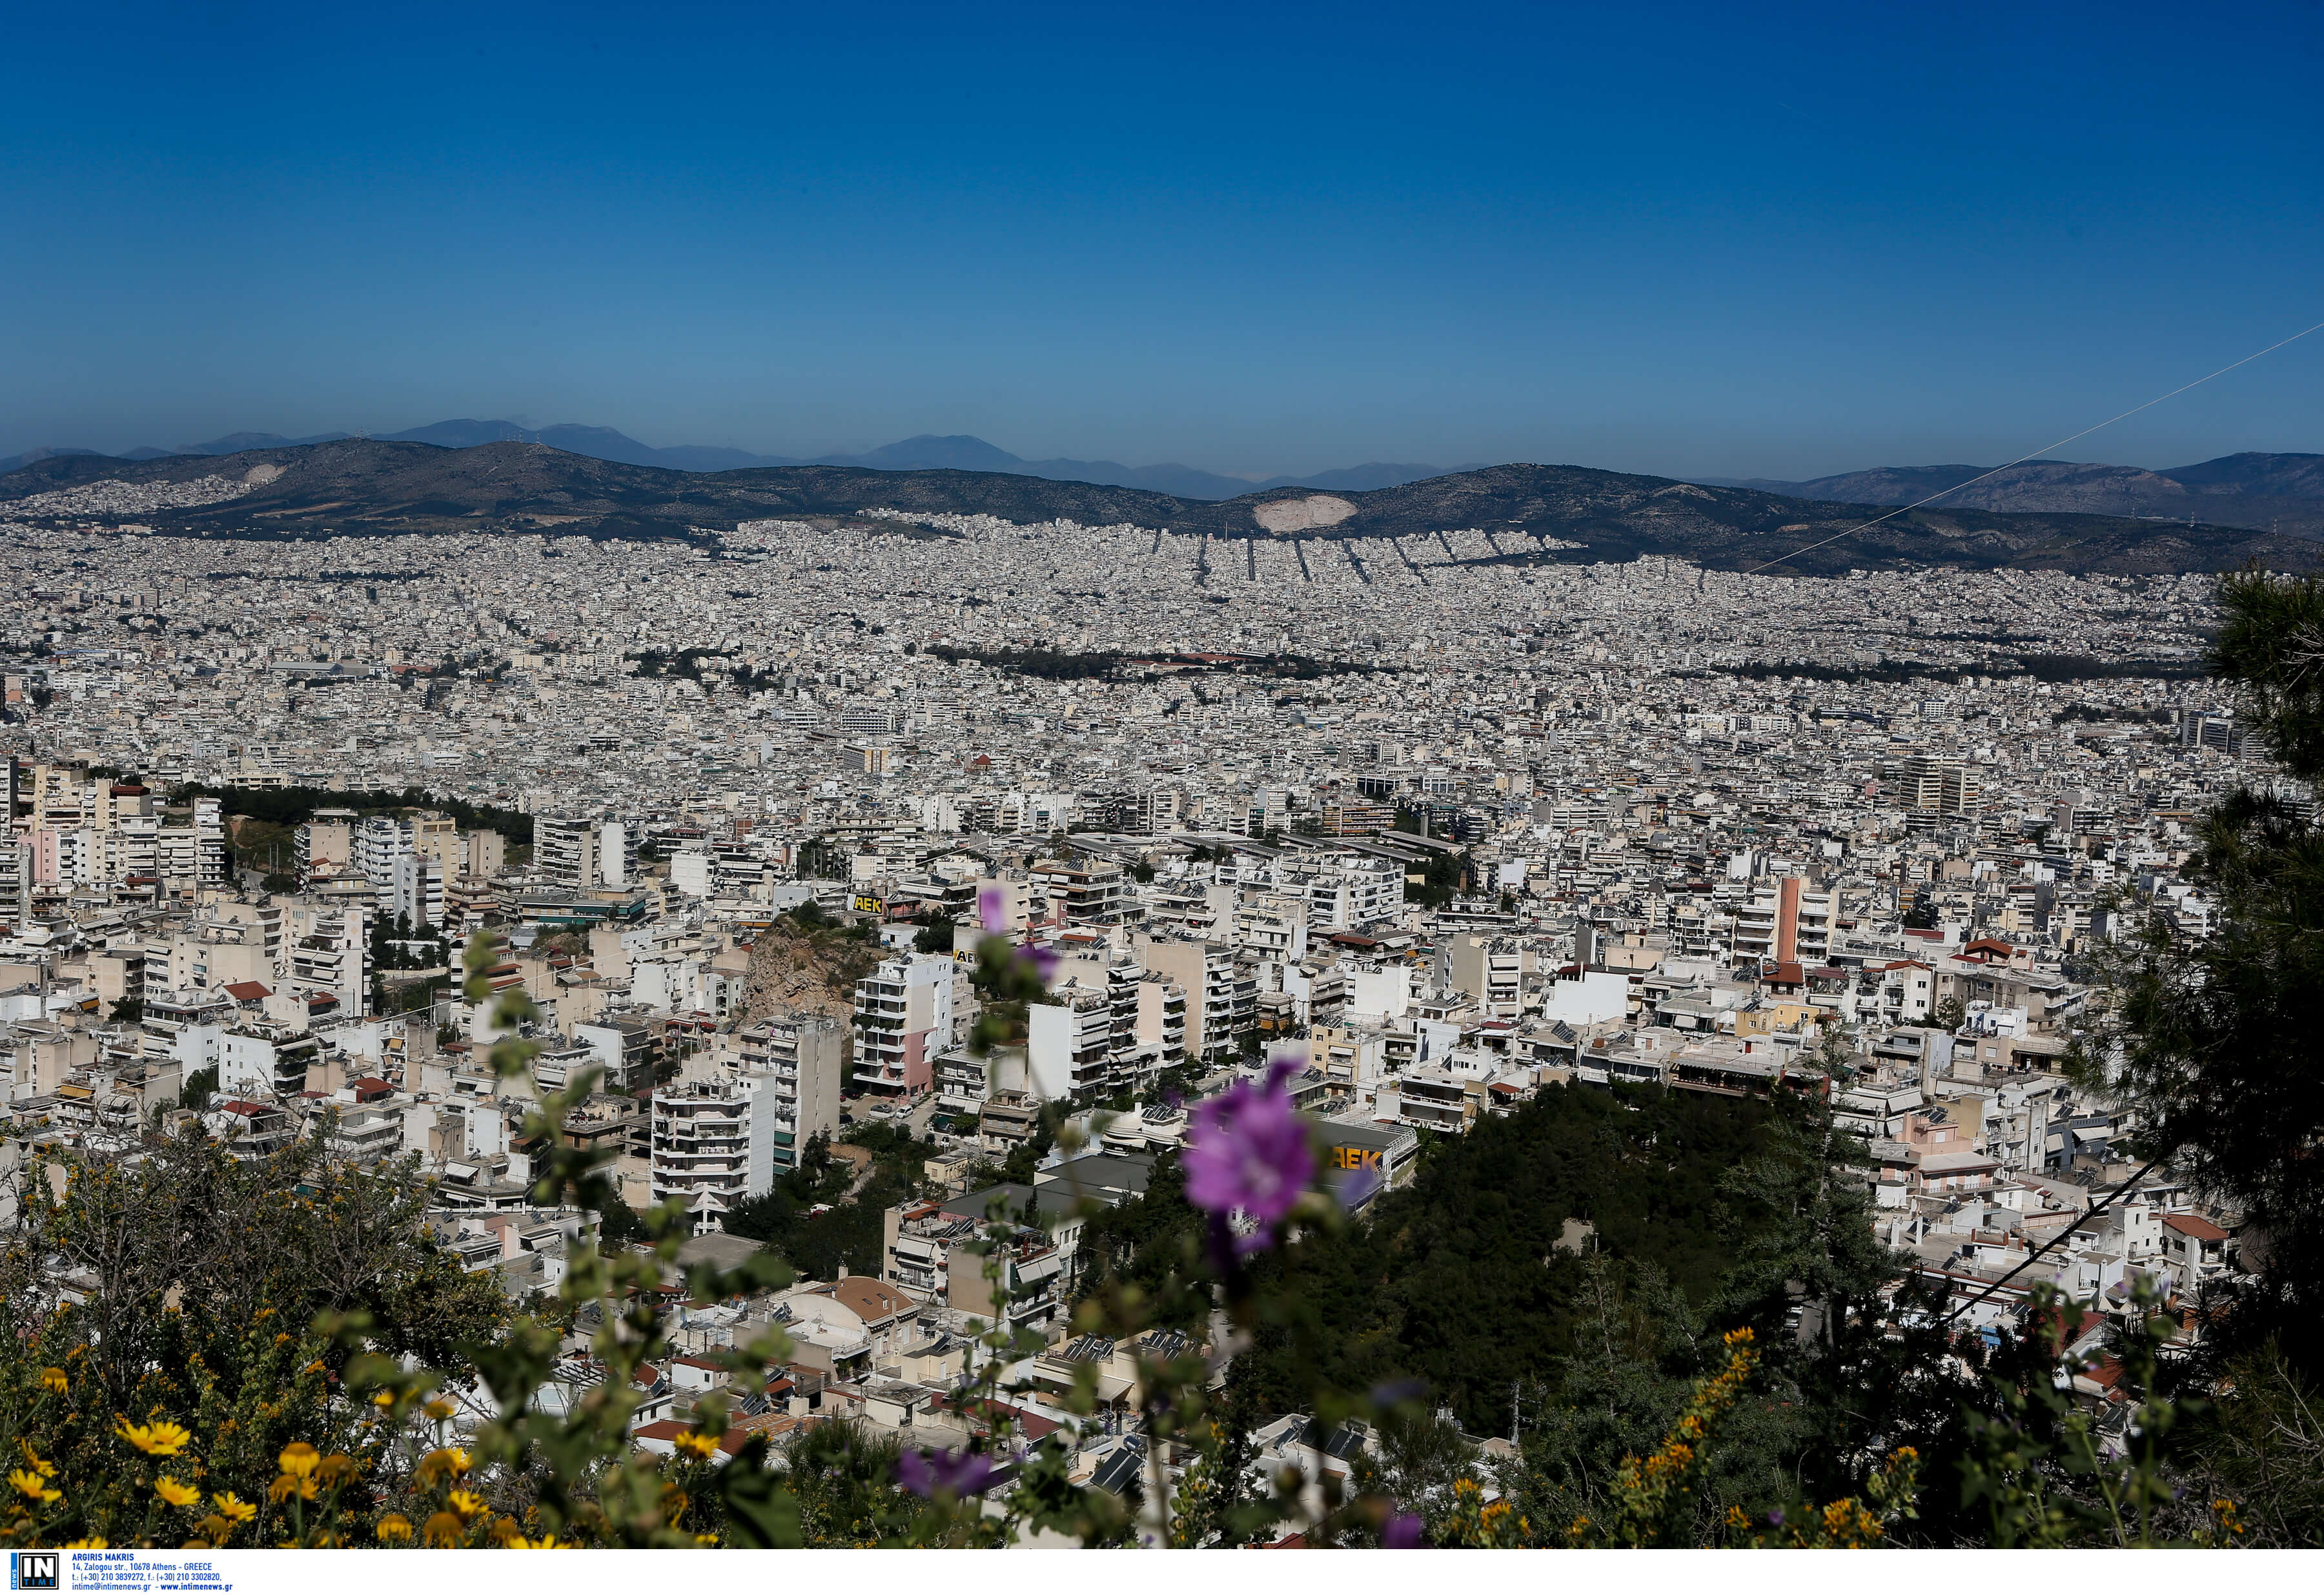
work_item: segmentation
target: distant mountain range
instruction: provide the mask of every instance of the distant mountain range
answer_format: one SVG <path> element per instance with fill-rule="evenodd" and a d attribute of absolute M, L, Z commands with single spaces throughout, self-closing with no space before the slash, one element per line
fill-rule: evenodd
<path fill-rule="evenodd" d="M 2324 455 L 2249 452 L 2166 470 L 2043 460 L 2015 466 L 1987 477 L 1989 467 L 1964 465 L 1879 468 L 1798 482 L 1765 479 L 1696 478 L 1706 485 L 1745 488 L 1800 497 L 1889 505 L 1914 503 L 1941 493 L 1934 506 L 2024 512 L 2071 512 L 2202 521 L 2324 539 Z"/>
<path fill-rule="evenodd" d="M 1965 464 L 1881 467 L 1803 481 L 1701 477 L 1690 479 L 1704 486 L 1748 490 L 1810 501 L 1894 507 L 1943 493 L 1931 507 L 2039 514 L 2098 514 L 2134 519 L 2188 521 L 2324 539 L 2324 455 L 2244 453 L 2167 470 L 2044 460 L 2016 466 L 1979 482 L 1988 467 Z M 374 439 L 464 449 L 506 442 L 537 443 L 590 459 L 699 475 L 761 468 L 824 466 L 896 472 L 960 471 L 1139 489 L 1183 500 L 1217 502 L 1286 487 L 1364 493 L 1483 468 L 1374 462 L 1305 475 L 1245 480 L 1174 463 L 1141 466 L 1065 458 L 1028 460 L 973 436 L 918 436 L 858 455 L 790 458 L 711 446 L 650 447 L 613 429 L 570 423 L 527 429 L 510 420 L 445 420 Z M 213 456 L 345 441 L 353 435 L 335 431 L 296 438 L 271 433 L 240 432 L 174 449 L 142 447 L 114 457 L 78 448 L 42 448 L 0 460 L 0 475 L 58 457 L 87 456 L 137 462 L 185 456 Z"/>
<path fill-rule="evenodd" d="M 857 456 L 826 456 L 809 458 L 762 456 L 734 448 L 698 446 L 652 447 L 612 429 L 569 423 L 530 429 L 507 420 L 452 419 L 381 437 L 381 440 L 417 442 L 457 449 L 510 441 L 539 443 L 591 458 L 663 469 L 706 473 L 759 467 L 834 466 L 894 471 L 940 469 L 976 471 L 1139 488 L 1194 500 L 1225 500 L 1267 488 L 1294 486 L 1347 491 L 1372 490 L 1447 474 L 1446 468 L 1425 465 L 1372 463 L 1303 476 L 1277 476 L 1258 481 L 1225 476 L 1176 463 L 1143 466 L 1062 458 L 1028 461 L 973 436 L 918 436 Z M 239 432 L 175 449 L 142 447 L 114 457 L 140 461 L 178 455 L 211 456 L 346 440 L 353 434 L 332 432 L 297 438 L 268 433 Z M 95 453 L 78 448 L 42 448 L 0 460 L 1 475 L 48 458 Z"/>
<path fill-rule="evenodd" d="M 1130 523 L 1228 543 L 1251 538 L 1296 538 L 1303 559 L 1346 559 L 1360 576 L 1368 561 L 1411 558 L 1401 539 L 1425 539 L 1450 558 L 1453 530 L 1482 529 L 1493 564 L 1592 564 L 1663 554 L 1720 569 L 1827 575 L 1856 568 L 2008 567 L 2129 574 L 2221 570 L 2255 560 L 2272 569 L 2324 567 L 2324 542 L 2220 526 L 2090 514 L 1927 507 L 1870 524 L 1877 507 L 1568 466 L 1508 464 L 1369 489 L 1280 485 L 1220 501 L 1015 472 L 815 465 L 691 472 L 611 461 L 534 442 L 491 442 L 462 447 L 373 438 L 264 446 L 224 456 L 175 454 L 138 462 L 87 454 L 54 454 L 0 476 L 0 517 L 68 522 L 134 520 L 176 534 L 244 539 L 501 532 L 709 541 L 749 521 L 784 519 L 833 523 L 872 509 L 988 514 L 1024 524 L 1066 518 L 1085 524 Z M 187 484 L 222 475 L 244 490 L 220 502 L 211 485 L 183 494 L 106 492 L 99 484 Z"/>

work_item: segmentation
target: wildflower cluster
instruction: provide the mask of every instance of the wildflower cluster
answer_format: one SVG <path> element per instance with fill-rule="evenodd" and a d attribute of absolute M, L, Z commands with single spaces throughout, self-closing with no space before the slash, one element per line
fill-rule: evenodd
<path fill-rule="evenodd" d="M 1663 1443 L 1646 1457 L 1626 1457 L 1613 1485 L 1614 1506 L 1601 1523 L 1578 1518 L 1566 1532 L 1572 1544 L 1638 1547 L 1690 1543 L 1702 1455 L 1720 1417 L 1738 1401 L 1757 1366 L 1759 1354 L 1752 1330 L 1742 1327 L 1722 1337 L 1729 1354 L 1724 1369 L 1698 1386 L 1691 1403 Z"/>
<path fill-rule="evenodd" d="M 1895 1521 L 1917 1517 L 1920 1453 L 1907 1445 L 1892 1451 L 1868 1483 L 1862 1498 L 1851 1496 L 1821 1506 L 1772 1509 L 1757 1522 L 1737 1507 L 1729 1507 L 1725 1523 L 1729 1544 L 1763 1548 L 1862 1549 L 1884 1543 Z"/>

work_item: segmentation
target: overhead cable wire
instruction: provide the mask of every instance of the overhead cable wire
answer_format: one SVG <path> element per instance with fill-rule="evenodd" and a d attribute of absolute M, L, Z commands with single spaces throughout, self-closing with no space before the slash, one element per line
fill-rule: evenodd
<path fill-rule="evenodd" d="M 1856 526 L 1754 567 L 1741 574 L 1755 574 L 1879 524 L 2037 458 L 2198 386 L 2324 328 L 2322 320 L 2225 366 L 2035 451 Z"/>
<path fill-rule="evenodd" d="M 2027 1255 L 2018 1265 L 1992 1282 L 1984 1290 L 1945 1314 L 1937 1324 L 1941 1328 L 1988 1298 L 2003 1286 L 2075 1232 L 2083 1223 L 2094 1218 L 2164 1161 L 2158 1156 L 2117 1185 L 2106 1198 L 2082 1212 L 2061 1231 Z"/>

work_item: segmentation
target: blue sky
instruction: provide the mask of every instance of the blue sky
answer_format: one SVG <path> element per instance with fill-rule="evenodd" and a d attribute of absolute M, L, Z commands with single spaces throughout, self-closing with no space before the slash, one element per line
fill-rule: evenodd
<path fill-rule="evenodd" d="M 14 14 L 0 120 L 0 447 L 175 446 L 231 430 L 394 429 L 455 416 L 610 424 L 643 439 L 800 453 L 970 431 L 1023 455 L 1183 462 L 1254 475 L 1367 461 L 1555 461 L 1667 474 L 1804 475 L 1878 464 L 2000 460 L 2098 419 L 2324 317 L 2324 9 L 2295 6 L 977 7 L 69 6 Z M 2324 452 L 2322 334 L 2066 451 L 2066 456 L 2169 466 L 2243 448 Z"/>

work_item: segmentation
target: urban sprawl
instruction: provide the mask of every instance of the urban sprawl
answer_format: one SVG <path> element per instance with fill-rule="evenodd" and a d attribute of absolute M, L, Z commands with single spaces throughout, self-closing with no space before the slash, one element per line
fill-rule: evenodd
<path fill-rule="evenodd" d="M 945 1442 L 950 1389 L 993 1302 L 974 1258 L 995 1167 L 1037 1139 L 1047 1149 L 1007 1206 L 1025 1218 L 1004 1311 L 1051 1341 L 1025 1378 L 1065 1392 L 1096 1350 L 1070 1332 L 1079 1201 L 1124 1201 L 1185 1137 L 1189 1105 L 1294 1049 L 1296 1097 L 1341 1166 L 1408 1181 L 1426 1137 L 1453 1136 L 1539 1093 L 1632 1082 L 1742 1099 L 1814 1081 L 1869 1148 L 1879 1236 L 1950 1286 L 1969 1324 L 2004 1323 L 2041 1281 L 2126 1311 L 2143 1276 L 2191 1283 L 2236 1266 L 2237 1220 L 2155 1173 L 2086 1224 L 2084 1212 L 2126 1176 L 2125 1117 L 2069 1081 L 2068 1056 L 2098 1012 L 2104 949 L 2157 916 L 2189 943 L 2206 936 L 2212 905 L 2181 879 L 2198 814 L 2235 784 L 2268 779 L 2200 664 L 2209 578 L 1922 570 L 1820 578 L 1558 562 L 1554 539 L 1482 529 L 1425 539 L 1194 538 L 1144 529 L 899 513 L 746 525 L 681 543 L 516 533 L 264 540 L 155 535 L 136 518 L 237 491 L 223 480 L 156 488 L 102 484 L 20 503 L 0 542 L 11 831 L 0 851 L 0 1047 L 12 1165 L 49 1145 L 121 1157 L 198 1124 L 246 1157 L 319 1135 L 349 1159 L 421 1159 L 440 1236 L 517 1298 L 554 1285 L 590 1216 L 532 1204 L 531 1083 L 494 1077 L 490 1007 L 462 999 L 461 945 L 489 929 L 494 988 L 521 983 L 539 1005 L 539 1086 L 603 1072 L 572 1132 L 610 1150 L 628 1203 L 683 1203 L 705 1257 L 752 1249 L 721 1218 L 874 1125 L 930 1144 L 929 1185 L 885 1213 L 879 1268 L 685 1316 L 689 1352 L 744 1342 L 770 1314 L 790 1331 L 798 1360 L 735 1421 L 779 1432 L 845 1416 Z M 1020 1046 L 971 1050 L 980 899 L 1057 961 Z M 666 1452 L 715 1371 L 699 1354 L 659 1371 L 636 1418 L 639 1443 Z M 1072 1426 L 1095 1478 L 1135 1437 L 1029 1396 L 1028 1418 Z M 1304 1456 L 1296 1417 L 1259 1436 L 1265 1465 Z"/>

